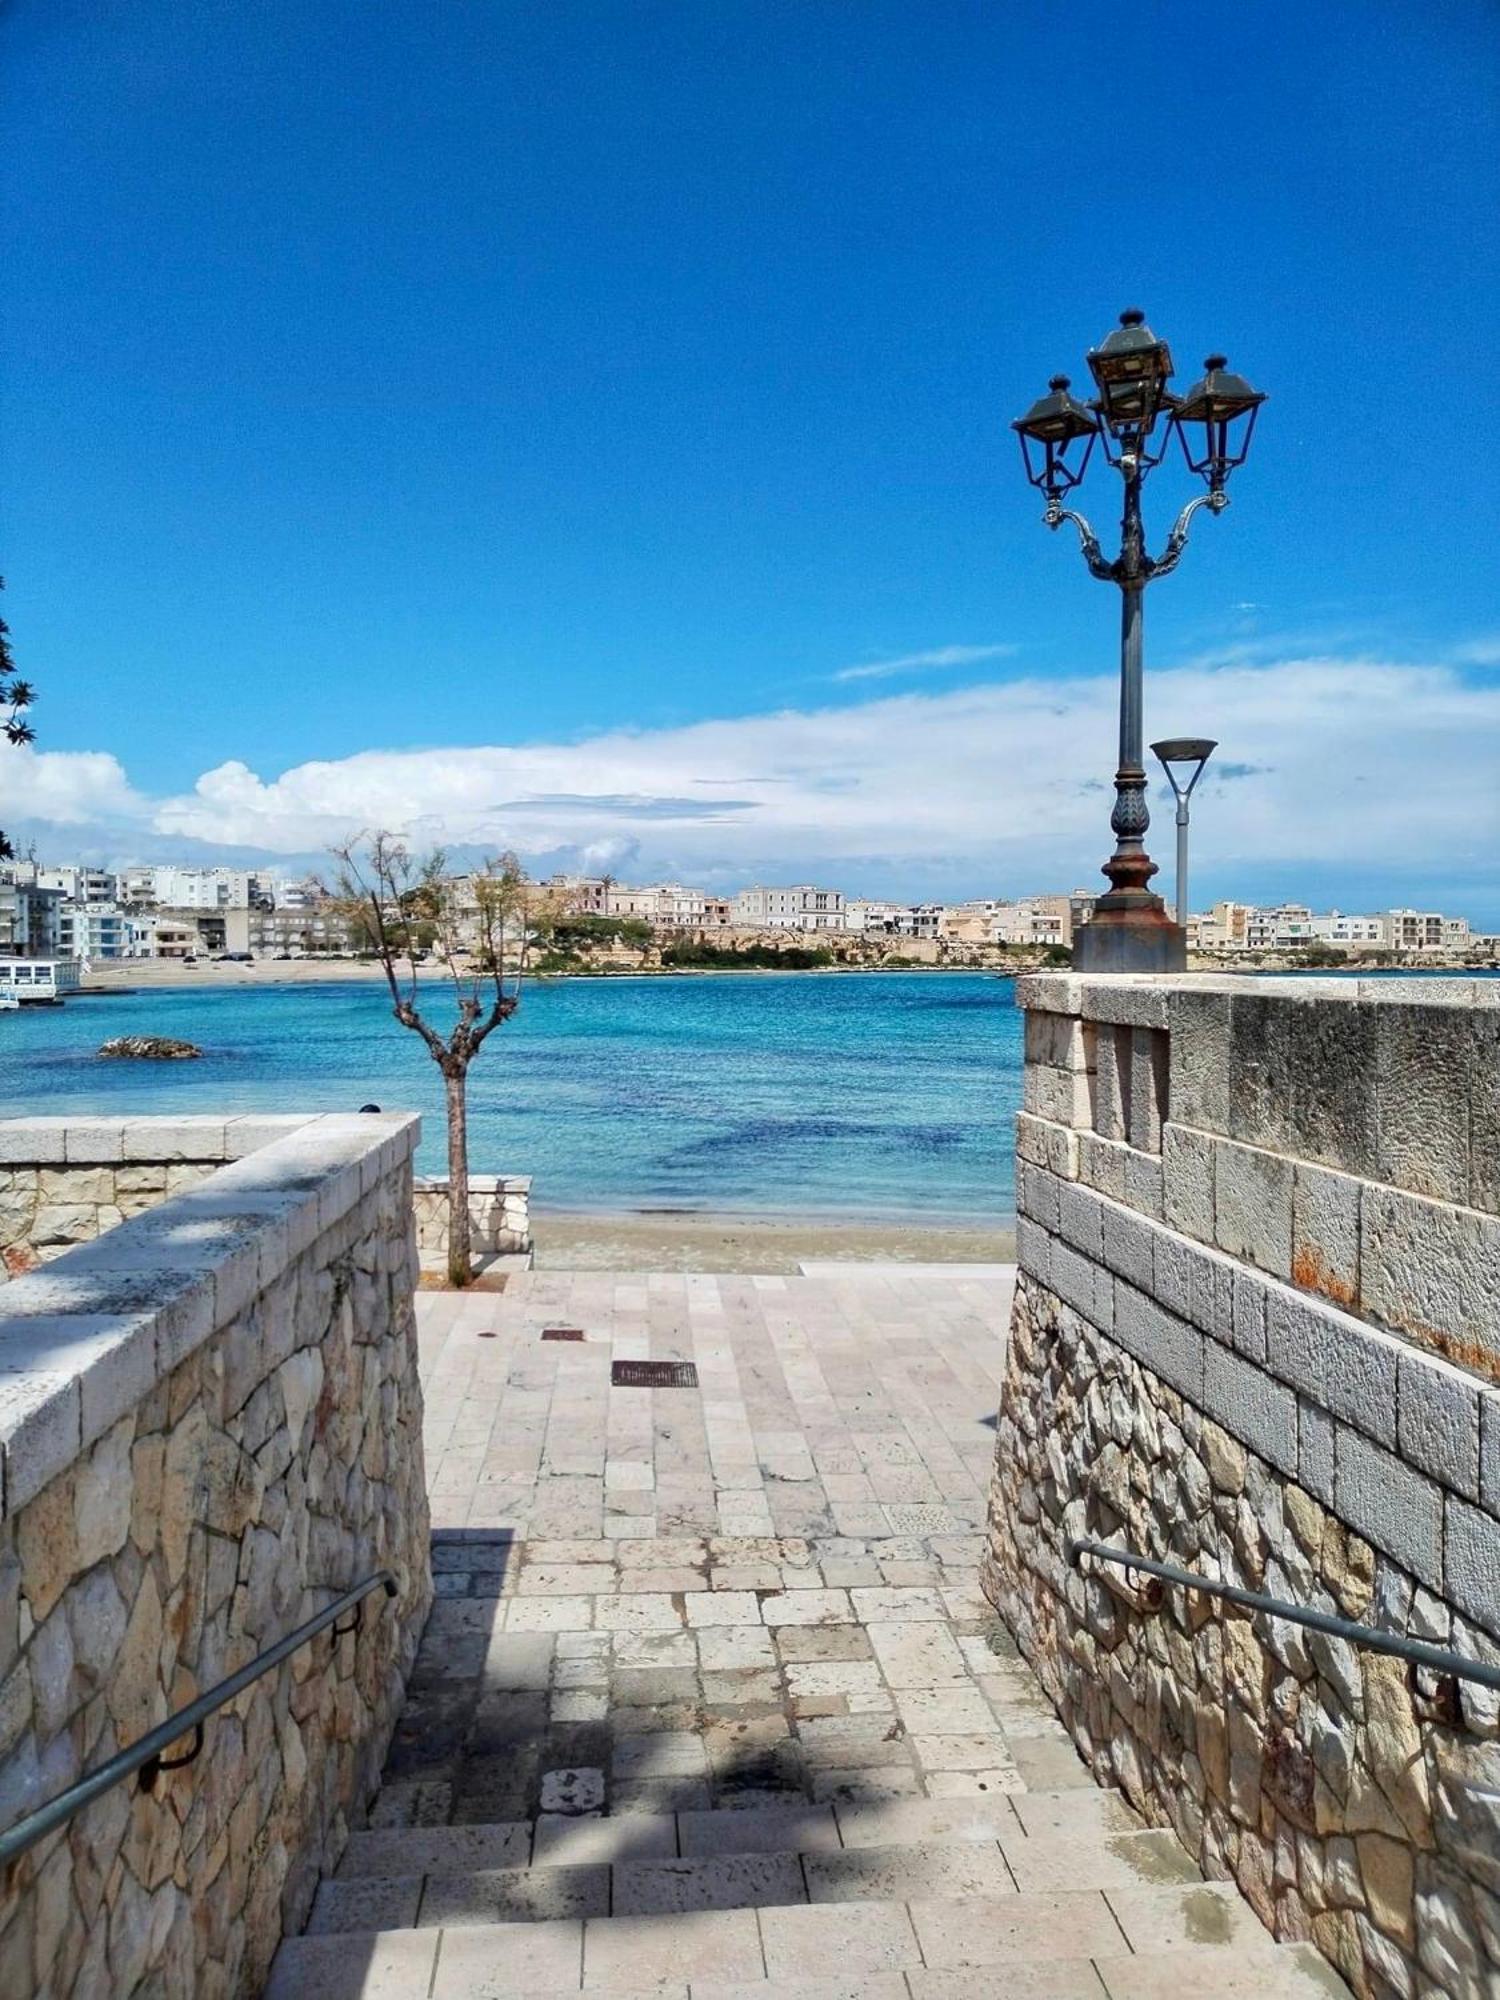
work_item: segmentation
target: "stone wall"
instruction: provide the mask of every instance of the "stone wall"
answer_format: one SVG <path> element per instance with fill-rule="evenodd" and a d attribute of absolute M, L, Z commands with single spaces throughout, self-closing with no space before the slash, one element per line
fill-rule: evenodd
<path fill-rule="evenodd" d="M 304 1115 L 283 1117 L 144 1117 L 132 1119 L 23 1118 L 0 1122 L 0 1280 L 31 1270 L 205 1179 L 216 1168 L 308 1123 Z"/>
<path fill-rule="evenodd" d="M 469 1208 L 475 1260 L 486 1260 L 501 1256 L 531 1256 L 532 1245 L 529 1215 L 530 1177 L 471 1175 Z M 449 1182 L 446 1177 L 418 1177 L 414 1184 L 414 1205 L 419 1255 L 423 1269 L 445 1268 L 448 1253 L 450 1218 Z"/>
<path fill-rule="evenodd" d="M 1211 1875 L 1233 1877 L 1278 1936 L 1312 1938 L 1361 1995 L 1477 1996 L 1500 1991 L 1500 1697 L 1464 1683 L 1451 1713 L 1431 1679 L 1390 1658 L 1170 1587 L 1154 1613 L 1119 1569 L 1067 1565 L 1067 1541 L 1081 1535 L 1500 1663 L 1500 1171 L 1500 987 L 1482 982 L 1042 978 L 1023 981 L 1028 1066 L 1018 1136 L 1019 1281 L 1000 1417 L 985 1583 L 1101 1781 L 1120 1784 L 1152 1822 L 1170 1824 Z"/>
<path fill-rule="evenodd" d="M 372 1570 L 393 1569 L 399 1596 L 370 1598 L 348 1636 L 321 1635 L 208 1721 L 202 1757 L 143 1791 L 134 1779 L 114 1788 L 16 1862 L 0 1889 L 0 1993 L 83 1999 L 136 1995 L 255 1996 L 281 1934 L 304 1920 L 320 1871 L 331 1866 L 373 1793 L 431 1594 L 412 1292 L 416 1274 L 409 1171 L 417 1120 L 366 1115 L 307 1120 L 181 1192 L 0 1292 L 0 1827 L 12 1824 L 267 1647 Z M 117 1170 L 126 1161 L 127 1129 L 92 1120 L 90 1137 Z M 0 1126 L 12 1160 L 24 1137 Z"/>

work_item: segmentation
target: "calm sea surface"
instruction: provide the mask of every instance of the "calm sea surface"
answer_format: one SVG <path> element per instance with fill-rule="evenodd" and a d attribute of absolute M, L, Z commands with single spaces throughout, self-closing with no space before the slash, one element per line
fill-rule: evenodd
<path fill-rule="evenodd" d="M 539 1209 L 668 1209 L 1002 1221 L 1013 1215 L 1012 1115 L 1020 1103 L 1022 1036 L 1011 982 L 974 974 L 899 974 L 844 976 L 781 974 L 574 981 L 530 985 L 516 1018 L 495 1033 L 470 1072 L 470 1159 L 475 1172 L 530 1172 Z M 423 1112 L 422 1169 L 444 1170 L 443 1125 L 438 1073 L 421 1045 L 392 1021 L 383 987 L 349 981 L 252 989 L 216 988 L 72 999 L 64 1007 L 0 1014 L 0 1107 L 7 1115 L 348 1110 L 366 1101 Z M 131 1033 L 180 1035 L 205 1049 L 203 1060 L 174 1064 L 100 1061 L 94 1052 L 106 1037 Z"/>

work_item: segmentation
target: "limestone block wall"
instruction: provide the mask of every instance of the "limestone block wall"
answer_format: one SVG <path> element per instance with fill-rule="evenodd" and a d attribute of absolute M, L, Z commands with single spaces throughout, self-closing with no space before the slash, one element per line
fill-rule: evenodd
<path fill-rule="evenodd" d="M 256 1996 L 281 1933 L 304 1920 L 317 1881 L 372 1797 L 431 1595 L 413 1304 L 416 1263 L 410 1192 L 414 1117 L 345 1116 L 292 1121 L 296 1127 L 0 1291 L 0 1826 L 9 1826 L 243 1664 L 374 1569 L 394 1570 L 399 1596 L 371 1598 L 348 1636 L 321 1635 L 207 1722 L 203 1755 L 144 1792 L 134 1779 L 114 1788 L 19 1860 L 0 1884 L 0 1991 L 9 1996 Z M 120 1167 L 129 1135 L 93 1120 L 90 1140 Z"/>
<path fill-rule="evenodd" d="M 530 1177 L 471 1175 L 469 1208 L 475 1257 L 530 1256 L 532 1249 L 529 1207 Z M 419 1253 L 423 1268 L 440 1268 L 446 1265 L 450 1225 L 449 1183 L 447 1177 L 418 1177 L 414 1183 L 414 1205 Z"/>
<path fill-rule="evenodd" d="M 305 1115 L 281 1117 L 146 1117 L 125 1119 L 31 1117 L 0 1122 L 0 1280 L 31 1270 L 203 1180 L 218 1167 L 306 1124 Z"/>
<path fill-rule="evenodd" d="M 1161 1612 L 1148 1611 L 1121 1572 L 1066 1563 L 1067 1540 L 1082 1535 L 1500 1663 L 1500 987 L 1486 982 L 1038 978 L 1022 982 L 1028 1065 L 1018 1135 L 1019 1281 L 999 1424 L 985 1582 L 1101 1781 L 1120 1784 L 1152 1821 L 1171 1825 L 1210 1874 L 1233 1877 L 1278 1936 L 1312 1938 L 1361 1995 L 1478 1996 L 1500 1991 L 1500 1697 L 1468 1684 L 1449 1713 L 1429 1677 L 1336 1639 L 1169 1588 Z"/>

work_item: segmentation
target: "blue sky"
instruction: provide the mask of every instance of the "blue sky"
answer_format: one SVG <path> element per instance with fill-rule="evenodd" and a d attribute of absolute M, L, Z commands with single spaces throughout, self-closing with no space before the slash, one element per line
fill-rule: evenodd
<path fill-rule="evenodd" d="M 1227 516 L 1199 524 L 1187 561 L 1148 600 L 1149 725 L 1218 734 L 1241 774 L 1202 795 L 1202 891 L 1298 890 L 1331 901 L 1448 896 L 1499 923 L 1500 629 L 1494 554 L 1498 13 L 1484 0 L 1198 7 L 793 0 L 547 4 L 12 0 L 0 29 L 7 93 L 4 564 L 17 658 L 41 685 L 42 756 L 0 769 L 0 800 L 49 849 L 314 854 L 350 825 L 391 816 L 453 838 L 721 879 L 794 868 L 915 894 L 1092 880 L 1101 854 L 1117 605 L 1040 525 L 1005 424 L 1134 302 L 1174 345 L 1181 383 L 1218 346 L 1273 396 Z M 980 726 L 971 787 L 942 814 L 910 797 L 947 791 L 954 744 Z M 1190 487 L 1165 467 L 1148 496 L 1157 541 Z M 891 730 L 909 755 L 905 781 L 877 779 Z M 1111 526 L 1118 498 L 1100 471 L 1084 503 Z M 1305 755 L 1313 727 L 1340 730 L 1340 751 Z M 1341 811 L 1311 796 L 1334 773 Z"/>

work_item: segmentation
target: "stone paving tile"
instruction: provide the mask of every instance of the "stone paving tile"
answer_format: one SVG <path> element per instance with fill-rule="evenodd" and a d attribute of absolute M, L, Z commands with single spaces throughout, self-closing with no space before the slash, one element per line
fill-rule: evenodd
<path fill-rule="evenodd" d="M 923 1962 L 906 1906 L 900 1903 L 854 1902 L 762 1909 L 759 1914 L 766 1973 L 773 1991 L 778 1991 L 782 1982 L 800 1977 L 845 1976 L 857 1973 L 886 1973 Z"/>
<path fill-rule="evenodd" d="M 1237 1951 L 1273 1955 L 1274 1941 L 1233 1886 L 1216 1882 L 1202 1882 L 1182 1887 L 1121 1889 L 1111 1888 L 1101 1892 L 1133 1951 L 1142 1953 L 1191 1945 L 1233 1945 Z"/>
<path fill-rule="evenodd" d="M 421 1874 L 397 1877 L 380 1876 L 325 1880 L 319 1884 L 307 1929 L 310 1935 L 339 1932 L 369 1932 L 410 1927 L 415 1921 L 421 1893 Z"/>
<path fill-rule="evenodd" d="M 520 1822 L 483 1827 L 436 1826 L 425 1830 L 355 1832 L 341 1858 L 337 1872 L 340 1879 L 460 1872 L 525 1867 L 533 1856 L 530 1824 Z"/>
<path fill-rule="evenodd" d="M 999 1846 L 967 1840 L 921 1845 L 871 1846 L 836 1854 L 807 1856 L 804 1863 L 809 1900 L 814 1903 L 859 1900 L 903 1901 L 915 1896 L 963 1897 L 1015 1893 L 1015 1879 Z"/>
<path fill-rule="evenodd" d="M 1081 1957 L 1120 1952 L 1121 1931 L 1102 1892 L 1073 1891 L 1050 1894 L 1020 1894 L 954 1899 L 914 1898 L 908 1907 L 926 1965 L 936 1967 L 1002 1964 L 1007 1957 L 1042 1958 L 1055 1951 L 1060 1937 Z"/>
<path fill-rule="evenodd" d="M 888 1973 L 821 1980 L 778 1982 L 773 2000 L 909 2000 L 909 1990 L 903 1973 Z M 691 2000 L 771 2000 L 766 1983 L 746 1984 L 694 1981 Z M 1102 2000 L 1097 1990 L 1089 2000 Z M 992 1993 L 988 2000 L 999 2000 Z"/>
<path fill-rule="evenodd" d="M 583 1957 L 584 1923 L 578 1919 L 529 1923 L 506 1932 L 501 1952 L 492 1932 L 456 1927 L 450 1930 L 418 1932 L 417 1936 L 440 1941 L 438 1951 L 439 1975 L 436 1988 L 444 2000 L 506 2000 L 578 1991 Z M 408 1988 L 402 2000 L 417 2000 L 428 1991 L 426 1985 Z M 303 2000 L 325 2000 L 324 1994 L 310 1990 Z"/>
<path fill-rule="evenodd" d="M 929 1970 L 910 1969 L 906 1975 L 910 2000 L 1107 2000 L 1091 1959 L 1077 1958 L 1028 1964 L 1012 1961 L 1001 1968 Z M 1188 2000 L 1188 1995 L 1176 1989 L 1161 2000 Z"/>
<path fill-rule="evenodd" d="M 621 1915 L 662 1914 L 687 1910 L 723 1910 L 806 1902 L 808 1894 L 800 1858 L 796 1853 L 772 1852 L 685 1858 L 673 1861 L 623 1863 L 614 1869 L 614 1912 Z"/>
<path fill-rule="evenodd" d="M 1198 2000 L 1218 2000 L 1218 1996 L 1242 1996 L 1251 2000 L 1348 2000 L 1348 1991 L 1311 1944 L 1283 1947 L 1273 1960 L 1256 1953 L 1240 1964 L 1222 1950 L 1209 1947 L 1160 1950 L 1129 1958 L 1099 1958 L 1096 1967 L 1110 2000 Z"/>
<path fill-rule="evenodd" d="M 610 1907 L 610 1868 L 601 1865 L 428 1876 L 425 1885 L 417 1921 L 422 1928 L 502 1923 L 523 1923 L 607 1915 Z"/>
<path fill-rule="evenodd" d="M 708 1978 L 753 1981 L 761 1979 L 765 1970 L 757 1910 L 676 1913 L 671 1916 L 617 1917 L 585 1925 L 583 1966 L 585 1987 L 613 1987 L 637 1983 L 652 1989 L 669 1980 Z"/>
<path fill-rule="evenodd" d="M 407 1930 L 388 1933 L 354 1947 L 342 1936 L 311 1936 L 286 1940 L 278 1953 L 262 2000 L 365 2000 L 410 2000 L 429 1991 L 438 1945 L 438 1933 Z"/>

